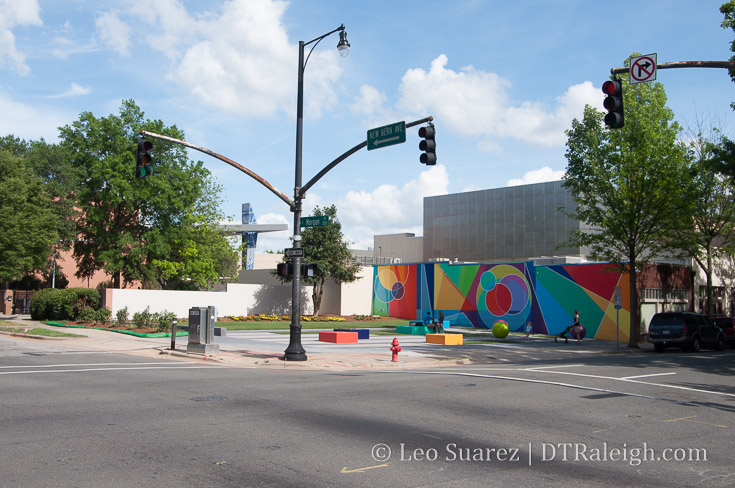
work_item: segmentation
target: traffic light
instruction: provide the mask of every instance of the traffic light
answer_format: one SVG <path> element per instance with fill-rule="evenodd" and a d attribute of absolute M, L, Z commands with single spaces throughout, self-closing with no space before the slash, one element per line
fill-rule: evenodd
<path fill-rule="evenodd" d="M 307 278 L 312 278 L 317 276 L 318 269 L 316 264 L 307 263 L 303 263 L 301 266 L 301 273 L 302 277 Z"/>
<path fill-rule="evenodd" d="M 277 275 L 282 278 L 291 278 L 293 275 L 293 263 L 278 263 L 277 266 Z"/>
<path fill-rule="evenodd" d="M 148 178 L 152 173 L 152 154 L 153 144 L 149 141 L 143 139 L 139 139 L 137 144 L 136 159 L 136 178 Z"/>
<path fill-rule="evenodd" d="M 435 132 L 435 128 L 433 124 L 429 123 L 429 126 L 421 127 L 418 132 L 419 137 L 424 139 L 420 141 L 419 148 L 423 152 L 420 156 L 420 163 L 428 165 L 435 165 L 437 160 L 436 153 Z"/>
<path fill-rule="evenodd" d="M 618 80 L 610 80 L 603 83 L 602 90 L 607 96 L 604 101 L 604 107 L 608 112 L 604 119 L 606 125 L 613 129 L 623 128 L 624 124 L 624 115 L 623 102 L 622 83 Z"/>

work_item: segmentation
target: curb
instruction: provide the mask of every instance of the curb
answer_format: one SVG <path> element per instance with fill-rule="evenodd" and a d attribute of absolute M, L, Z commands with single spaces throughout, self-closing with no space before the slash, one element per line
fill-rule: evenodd
<path fill-rule="evenodd" d="M 74 337 L 54 337 L 31 334 L 15 332 L 4 331 L 0 331 L 0 334 L 7 335 L 14 337 L 28 338 L 32 339 L 47 340 L 60 340 L 77 339 Z"/>
<path fill-rule="evenodd" d="M 323 371 L 349 369 L 376 370 L 385 370 L 419 368 L 465 365 L 471 364 L 471 360 L 467 358 L 461 358 L 426 360 L 419 360 L 415 362 L 409 362 L 401 361 L 394 363 L 390 360 L 372 359 L 362 364 L 340 359 L 319 358 L 306 362 L 283 361 L 278 356 L 271 358 L 260 358 L 256 360 L 246 357 L 231 356 L 232 354 L 214 356 L 204 356 L 166 348 L 156 348 L 159 354 L 188 359 L 207 361 L 211 361 L 232 366 L 242 366 L 259 367 L 275 369 L 293 369 Z M 320 362 L 326 360 L 330 363 Z"/>
<path fill-rule="evenodd" d="M 171 337 L 171 333 L 167 333 L 163 332 L 159 333 L 149 334 L 140 333 L 128 330 L 84 326 L 63 324 L 56 322 L 47 322 L 44 324 L 48 325 L 69 328 L 76 328 L 98 330 L 113 332 L 145 338 L 158 338 Z M 175 337 L 188 336 L 188 332 L 177 332 Z"/>

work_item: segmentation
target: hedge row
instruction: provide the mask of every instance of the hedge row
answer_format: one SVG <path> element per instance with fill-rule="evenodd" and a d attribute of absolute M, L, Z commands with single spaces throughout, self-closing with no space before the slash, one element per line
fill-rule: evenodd
<path fill-rule="evenodd" d="M 101 306 L 101 299 L 99 291 L 95 289 L 79 288 L 71 288 L 67 289 L 44 289 L 40 290 L 34 295 L 30 305 L 31 318 L 34 320 L 76 320 L 83 312 L 88 314 L 90 309 L 96 311 L 100 310 Z"/>

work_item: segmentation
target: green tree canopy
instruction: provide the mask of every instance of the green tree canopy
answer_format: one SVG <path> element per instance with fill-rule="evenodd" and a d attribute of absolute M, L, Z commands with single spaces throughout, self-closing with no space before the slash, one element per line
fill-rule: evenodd
<path fill-rule="evenodd" d="M 22 160 L 13 156 L 8 150 L 0 150 L 0 283 L 7 283 L 15 279 L 20 279 L 25 274 L 40 270 L 46 265 L 58 236 L 55 216 L 51 209 L 51 201 L 46 192 L 42 181 L 34 175 Z"/>
<path fill-rule="evenodd" d="M 360 269 L 360 265 L 353 260 L 342 232 L 340 223 L 337 217 L 337 210 L 336 205 L 324 208 L 316 207 L 313 213 L 314 216 L 329 216 L 329 222 L 327 226 L 312 227 L 302 229 L 302 245 L 304 249 L 304 256 L 303 261 L 317 266 L 317 274 L 313 277 L 302 277 L 303 281 L 314 285 L 312 296 L 314 308 L 314 315 L 318 317 L 326 279 L 331 278 L 340 283 L 350 283 L 357 280 Z"/>
<path fill-rule="evenodd" d="M 639 329 L 639 318 L 636 273 L 641 265 L 654 257 L 678 252 L 679 244 L 672 239 L 676 230 L 691 223 L 686 188 L 689 183 L 685 147 L 677 139 L 679 128 L 674 119 L 673 113 L 666 105 L 666 97 L 663 86 L 659 83 L 628 84 L 623 80 L 625 123 L 622 129 L 606 129 L 603 124 L 603 114 L 591 107 L 586 106 L 583 121 L 574 120 L 568 135 L 566 155 L 568 162 L 564 185 L 573 195 L 578 207 L 570 215 L 591 226 L 593 231 L 578 231 L 571 236 L 571 242 L 589 247 L 594 255 L 616 263 L 629 272 L 630 280 L 631 325 L 629 345 L 637 348 Z"/>
<path fill-rule="evenodd" d="M 142 111 L 131 99 L 122 103 L 119 114 L 99 118 L 88 112 L 82 113 L 77 121 L 60 129 L 62 144 L 73 164 L 85 174 L 76 197 L 80 211 L 76 227 L 78 239 L 74 246 L 74 255 L 78 263 L 78 276 L 85 277 L 100 269 L 112 275 L 115 287 L 138 280 L 149 286 L 155 282 L 164 287 L 192 279 L 197 283 L 233 277 L 234 272 L 229 261 L 221 255 L 228 247 L 228 241 L 217 229 L 216 223 L 223 219 L 219 206 L 218 194 L 220 190 L 201 161 L 189 161 L 183 147 L 156 140 L 154 144 L 153 176 L 146 179 L 135 179 L 135 154 L 141 129 L 181 139 L 185 136 L 176 126 L 165 126 L 162 121 L 145 119 Z M 198 252 L 191 253 L 192 243 L 207 244 L 197 246 Z M 237 252 L 229 246 L 230 255 Z"/>

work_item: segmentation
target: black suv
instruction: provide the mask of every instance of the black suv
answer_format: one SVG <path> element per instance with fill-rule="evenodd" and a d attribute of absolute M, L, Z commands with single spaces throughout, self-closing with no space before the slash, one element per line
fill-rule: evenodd
<path fill-rule="evenodd" d="M 712 323 L 706 316 L 694 313 L 684 312 L 664 312 L 655 314 L 651 320 L 648 331 L 648 341 L 653 343 L 656 352 L 662 352 L 669 346 L 680 346 L 684 351 L 698 352 L 701 346 L 709 346 L 722 351 L 725 346 L 725 337 L 723 331 Z"/>
<path fill-rule="evenodd" d="M 733 317 L 717 316 L 712 318 L 712 322 L 722 330 L 725 336 L 725 340 L 727 345 L 735 346 L 735 318 Z"/>

